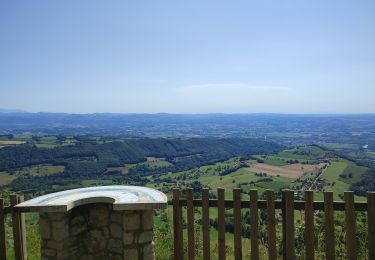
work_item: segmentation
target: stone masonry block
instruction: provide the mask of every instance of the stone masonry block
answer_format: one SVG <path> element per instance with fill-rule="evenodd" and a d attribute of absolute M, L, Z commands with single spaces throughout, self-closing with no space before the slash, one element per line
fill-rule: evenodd
<path fill-rule="evenodd" d="M 125 232 L 127 233 L 123 233 L 123 241 L 124 245 L 129 245 L 133 244 L 134 240 L 134 234 L 131 232 Z"/>
<path fill-rule="evenodd" d="M 108 205 L 102 204 L 96 204 L 98 205 L 93 205 L 93 206 L 89 208 L 89 225 L 100 227 L 103 226 L 107 226 L 108 224 L 109 216 L 109 212 Z"/>
<path fill-rule="evenodd" d="M 110 218 L 111 222 L 118 223 L 118 224 L 122 224 L 122 217 L 120 213 L 115 211 L 113 213 L 112 211 Z"/>
<path fill-rule="evenodd" d="M 143 211 L 142 212 L 142 226 L 143 230 L 148 230 L 153 228 L 153 210 L 145 210 Z"/>
<path fill-rule="evenodd" d="M 145 231 L 139 234 L 138 243 L 142 244 L 144 243 L 151 242 L 153 239 L 153 231 Z"/>
<path fill-rule="evenodd" d="M 123 216 L 123 223 L 125 231 L 139 230 L 140 228 L 140 215 L 138 214 L 128 214 Z"/>
<path fill-rule="evenodd" d="M 39 221 L 39 228 L 40 234 L 43 239 L 50 239 L 51 237 L 51 229 L 50 222 L 47 218 L 40 216 Z"/>
<path fill-rule="evenodd" d="M 138 259 L 138 250 L 134 248 L 132 249 L 126 249 L 124 252 L 124 259 L 130 259 L 128 260 L 134 259 Z"/>
<path fill-rule="evenodd" d="M 49 213 L 47 214 L 49 219 L 53 221 L 61 221 L 65 219 L 66 219 L 66 214 L 64 213 L 57 212 L 53 213 Z"/>
<path fill-rule="evenodd" d="M 87 234 L 85 238 L 84 243 L 89 253 L 96 253 L 100 252 L 104 250 L 106 246 L 106 240 L 104 236 L 103 237 L 103 232 L 100 230 L 94 229 L 96 230 L 90 230 Z"/>
<path fill-rule="evenodd" d="M 122 242 L 121 240 L 117 239 L 110 239 L 108 242 L 108 247 L 107 247 L 110 252 L 118 253 L 121 254 L 123 249 Z"/>
<path fill-rule="evenodd" d="M 68 229 L 68 227 L 65 222 L 61 221 L 53 221 L 51 227 L 52 225 L 52 235 L 53 239 L 57 241 L 61 241 L 65 239 L 69 236 Z"/>
<path fill-rule="evenodd" d="M 119 224 L 113 223 L 110 226 L 110 235 L 115 238 L 121 238 L 123 233 L 122 228 Z"/>

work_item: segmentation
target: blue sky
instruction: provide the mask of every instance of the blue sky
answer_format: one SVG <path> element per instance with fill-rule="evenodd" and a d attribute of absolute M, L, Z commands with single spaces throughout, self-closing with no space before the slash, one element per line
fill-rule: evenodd
<path fill-rule="evenodd" d="M 17 108 L 35 112 L 41 111 L 81 113 L 104 112 L 129 113 L 210 113 L 214 112 L 235 113 L 375 113 L 375 1 L 172 1 L 163 0 L 159 1 L 16 1 L 0 1 L 0 108 Z"/>

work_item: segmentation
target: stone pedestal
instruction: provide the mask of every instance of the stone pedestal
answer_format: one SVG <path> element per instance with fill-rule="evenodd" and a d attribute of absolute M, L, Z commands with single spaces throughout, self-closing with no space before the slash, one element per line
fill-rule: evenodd
<path fill-rule="evenodd" d="M 153 244 L 153 210 L 133 210 L 117 211 L 113 210 L 111 204 L 97 203 L 99 204 L 90 204 L 77 207 L 68 212 L 60 213 L 40 213 L 40 226 L 42 259 L 67 259 L 71 260 L 108 259 L 154 259 Z"/>
<path fill-rule="evenodd" d="M 131 260 L 144 259 L 154 259 L 153 242 L 153 210 L 167 207 L 167 199 L 166 195 L 156 190 L 144 187 L 115 185 L 68 190 L 42 196 L 21 203 L 15 206 L 20 212 L 39 212 L 40 216 L 41 251 L 42 259 L 73 260 L 84 260 L 99 259 L 108 260 L 127 259 Z"/>

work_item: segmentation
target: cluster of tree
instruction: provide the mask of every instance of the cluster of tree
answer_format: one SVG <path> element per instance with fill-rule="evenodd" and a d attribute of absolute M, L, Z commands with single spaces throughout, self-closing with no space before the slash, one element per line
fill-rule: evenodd
<path fill-rule="evenodd" d="M 237 163 L 236 164 L 223 169 L 223 170 L 220 171 L 218 175 L 220 176 L 224 176 L 236 171 L 241 168 L 246 166 L 245 163 L 241 162 Z"/>
<path fill-rule="evenodd" d="M 259 173 L 255 173 L 255 176 L 262 177 L 267 177 L 267 173 L 263 173 L 261 172 Z"/>
<path fill-rule="evenodd" d="M 352 178 L 353 176 L 353 174 L 351 173 L 343 173 L 338 176 L 345 179 L 346 178 Z"/>
<path fill-rule="evenodd" d="M 373 169 L 369 172 L 364 176 L 363 176 L 361 180 L 351 185 L 350 189 L 356 194 L 359 195 L 366 196 L 367 191 L 375 191 L 375 170 Z"/>
<path fill-rule="evenodd" d="M 98 142 L 92 139 L 77 138 L 78 142 L 73 146 L 61 146 L 51 149 L 41 148 L 28 144 L 4 148 L 0 150 L 0 171 L 11 171 L 18 168 L 45 163 L 65 166 L 64 172 L 48 176 L 37 177 L 33 176 L 21 176 L 11 183 L 10 187 L 14 190 L 30 190 L 37 189 L 38 183 L 44 186 L 71 183 L 75 181 L 87 179 L 112 179 L 125 182 L 130 181 L 138 182 L 141 175 L 160 174 L 171 171 L 181 171 L 227 159 L 235 156 L 262 153 L 272 153 L 280 151 L 283 147 L 277 144 L 255 139 L 224 138 L 178 138 L 174 139 L 166 138 L 158 138 L 154 139 L 148 138 L 124 139 L 107 142 Z M 120 167 L 126 164 L 132 164 L 146 161 L 147 157 L 163 157 L 172 164 L 167 167 L 150 168 L 143 164 L 139 164 L 130 170 L 125 179 L 119 171 L 106 171 L 110 167 Z"/>
<path fill-rule="evenodd" d="M 14 135 L 12 134 L 0 134 L 0 138 L 11 139 L 15 138 L 14 137 Z"/>
<path fill-rule="evenodd" d="M 286 163 L 289 164 L 295 164 L 299 163 L 299 160 L 295 159 L 296 160 L 290 159 L 292 160 L 287 160 Z"/>

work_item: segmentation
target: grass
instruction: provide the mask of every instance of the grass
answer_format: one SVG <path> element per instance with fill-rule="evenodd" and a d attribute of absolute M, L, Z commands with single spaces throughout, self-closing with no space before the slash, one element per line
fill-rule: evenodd
<path fill-rule="evenodd" d="M 12 140 L 0 140 L 0 145 L 15 145 L 24 144 L 25 142 L 26 141 Z"/>
<path fill-rule="evenodd" d="M 294 160 L 304 160 L 308 161 L 320 159 L 324 157 L 325 153 L 325 151 L 320 148 L 316 146 L 301 146 L 296 148 L 282 151 L 277 154 L 280 157 L 286 158 Z"/>
<path fill-rule="evenodd" d="M 107 171 L 119 171 L 123 174 L 127 174 L 131 168 L 135 167 L 138 164 L 126 164 L 125 166 L 119 167 L 113 167 L 107 168 Z"/>
<path fill-rule="evenodd" d="M 332 162 L 330 166 L 322 173 L 321 177 L 329 181 L 336 181 L 340 178 L 339 175 L 343 173 L 347 166 L 347 163 L 342 161 L 335 161 L 337 162 Z"/>
<path fill-rule="evenodd" d="M 293 179 L 285 177 L 273 176 L 266 176 L 273 181 L 262 181 L 262 177 L 250 171 L 241 168 L 225 176 L 220 176 L 217 169 L 233 165 L 238 162 L 238 158 L 232 158 L 234 159 L 212 165 L 203 166 L 193 170 L 175 173 L 170 173 L 163 176 L 159 179 L 170 178 L 176 182 L 167 185 L 174 186 L 178 183 L 183 189 L 189 185 L 193 181 L 198 180 L 203 186 L 211 188 L 215 194 L 217 188 L 221 187 L 227 190 L 225 194 L 228 199 L 232 199 L 232 189 L 241 187 L 245 195 L 251 189 L 258 189 L 259 195 L 267 189 L 272 189 L 276 191 L 286 188 L 293 188 Z M 266 163 L 271 163 L 274 165 L 283 165 L 287 160 L 299 158 L 298 161 L 312 161 L 325 155 L 324 150 L 316 146 L 308 147 L 304 146 L 284 151 L 276 155 L 269 155 L 265 157 L 260 155 L 256 157 L 264 159 Z M 324 172 L 321 177 L 330 183 L 335 182 L 334 186 L 328 185 L 323 189 L 335 191 L 335 199 L 339 199 L 339 195 L 350 188 L 350 184 L 340 180 L 340 175 L 344 172 L 348 165 L 347 161 L 341 159 L 341 161 L 333 162 Z M 354 181 L 360 178 L 361 173 L 356 173 L 352 180 Z M 353 169 L 365 171 L 363 170 L 367 168 L 359 168 L 354 164 Z M 306 175 L 305 179 L 313 175 Z M 159 188 L 155 184 L 154 188 Z M 290 157 L 281 157 L 281 155 Z M 305 153 L 310 155 L 303 155 Z M 304 159 L 299 159 L 303 157 Z"/>
<path fill-rule="evenodd" d="M 37 213 L 26 213 L 25 216 L 25 220 L 27 231 L 26 230 L 27 252 L 27 260 L 34 260 L 41 259 L 40 244 L 41 243 L 40 239 L 38 223 L 39 218 Z M 13 241 L 11 231 L 11 225 L 10 220 L 7 224 L 7 238 L 8 236 L 7 245 L 7 259 L 15 259 L 14 247 L 12 241 Z"/>
<path fill-rule="evenodd" d="M 41 258 L 40 253 L 40 239 L 38 223 L 39 215 L 38 213 L 26 213 L 25 216 L 26 230 L 27 252 L 28 256 L 27 259 L 32 260 L 36 260 Z M 15 257 L 13 240 L 12 223 L 11 214 L 7 214 L 5 220 L 5 231 L 7 255 L 7 259 L 11 260 L 16 258 Z M 8 189 L 0 189 L 0 198 L 4 198 L 6 207 L 11 203 L 9 201 L 9 197 L 12 192 Z"/>
<path fill-rule="evenodd" d="M 334 182 L 334 185 L 326 185 L 324 188 L 325 191 L 331 191 L 333 192 L 334 200 L 341 200 L 340 196 L 339 195 L 344 193 L 344 192 L 349 190 L 350 186 L 350 184 L 346 182 L 342 181 L 340 175 L 344 173 L 348 167 L 349 163 L 345 160 L 340 160 L 332 162 L 330 166 L 324 170 L 321 176 L 321 178 L 322 178 L 330 182 Z M 317 198 L 321 199 L 323 198 L 323 194 L 321 193 L 317 193 L 316 196 Z M 365 200 L 365 197 L 355 196 L 356 200 Z M 356 174 L 353 174 L 354 177 Z M 360 166 L 355 166 L 358 167 Z M 360 174 L 359 172 L 358 175 Z"/>
<path fill-rule="evenodd" d="M 41 148 L 45 148 L 50 149 L 55 148 L 60 146 L 60 145 L 53 143 L 36 143 L 36 145 L 35 143 L 36 147 Z"/>
<path fill-rule="evenodd" d="M 24 168 L 23 171 L 26 171 L 30 173 L 30 175 L 35 176 L 47 176 L 63 172 L 65 167 L 64 166 L 60 166 L 48 165 L 43 164 L 41 165 L 40 165 Z"/>
<path fill-rule="evenodd" d="M 295 148 L 282 151 L 275 155 L 265 155 L 261 156 L 261 155 L 254 156 L 258 159 L 262 159 L 267 164 L 276 166 L 280 166 L 287 165 L 287 161 L 293 161 L 298 160 L 299 162 L 310 163 L 317 161 L 325 156 L 325 151 L 317 146 L 300 146 Z"/>
<path fill-rule="evenodd" d="M 340 177 L 340 181 L 342 181 L 349 184 L 353 184 L 354 183 L 360 181 L 364 174 L 365 174 L 369 172 L 369 168 L 357 165 L 354 163 L 350 161 L 348 161 L 347 164 L 347 166 L 343 172 L 344 175 L 348 176 L 347 178 Z M 350 174 L 353 177 L 349 177 L 349 175 Z"/>
<path fill-rule="evenodd" d="M 182 188 L 189 186 L 189 183 L 198 180 L 203 186 L 211 188 L 215 194 L 218 187 L 226 189 L 225 195 L 229 200 L 233 197 L 231 189 L 241 187 L 245 195 L 251 189 L 258 189 L 259 195 L 267 189 L 272 189 L 276 191 L 286 188 L 293 188 L 293 179 L 275 176 L 267 176 L 267 178 L 272 178 L 272 181 L 262 181 L 262 177 L 256 175 L 252 172 L 241 168 L 225 176 L 219 176 L 217 169 L 220 168 L 230 166 L 239 160 L 234 158 L 234 159 L 212 165 L 200 167 L 196 169 L 184 172 L 172 173 L 162 176 L 161 179 L 166 178 L 170 178 L 182 184 Z M 346 191 L 350 189 L 351 184 L 359 180 L 369 169 L 365 167 L 359 166 L 352 162 L 344 159 L 339 159 L 331 162 L 331 164 L 325 169 L 320 177 L 327 182 L 323 188 L 326 191 L 334 191 L 334 200 L 341 200 L 340 196 Z M 310 147 L 304 147 L 297 148 L 284 151 L 278 154 L 260 158 L 267 160 L 272 160 L 274 164 L 281 164 L 286 158 L 290 159 L 301 158 L 305 158 L 302 160 L 311 161 L 326 155 L 323 149 L 314 146 Z M 352 173 L 352 178 L 343 178 L 339 175 Z M 318 200 L 322 199 L 322 193 L 317 193 L 316 196 Z M 356 196 L 356 200 L 362 200 L 365 198 Z M 291 157 L 281 157 L 281 155 Z M 194 177 L 189 179 L 189 176 Z M 177 184 L 170 184 L 174 186 Z"/>
<path fill-rule="evenodd" d="M 55 136 L 44 136 L 40 138 L 40 141 L 45 142 L 53 142 L 57 141 L 57 137 Z"/>
<path fill-rule="evenodd" d="M 254 156 L 258 159 L 264 160 L 264 163 L 275 166 L 282 166 L 287 165 L 286 161 L 289 160 L 278 156 L 272 155 L 268 155 L 264 158 L 261 156 Z"/>
<path fill-rule="evenodd" d="M 9 184 L 10 183 L 17 178 L 17 176 L 13 174 L 12 176 L 10 173 L 6 172 L 0 172 L 0 186 Z"/>
<path fill-rule="evenodd" d="M 321 142 L 319 144 L 329 149 L 354 149 L 358 147 L 357 145 L 353 144 L 337 143 Z"/>
<path fill-rule="evenodd" d="M 375 152 L 371 151 L 372 152 L 366 152 L 365 154 L 369 157 L 373 159 L 375 159 Z"/>
<path fill-rule="evenodd" d="M 258 182 L 256 185 L 259 187 L 266 189 L 271 189 L 277 191 L 283 189 L 288 188 L 290 184 L 290 182 L 284 181 L 274 181 L 270 182 Z"/>
<path fill-rule="evenodd" d="M 193 172 L 198 172 L 199 174 L 197 178 L 188 179 L 184 180 L 187 187 L 192 181 L 198 180 L 203 186 L 211 188 L 215 194 L 217 188 L 223 188 L 226 190 L 225 193 L 226 198 L 230 199 L 233 198 L 232 189 L 236 188 L 241 187 L 244 193 L 248 193 L 252 189 L 258 189 L 260 194 L 267 189 L 273 189 L 278 190 L 281 188 L 287 188 L 293 180 L 289 178 L 284 177 L 272 176 L 267 176 L 267 178 L 271 178 L 273 181 L 265 182 L 261 182 L 265 177 L 260 176 L 248 170 L 241 168 L 229 174 L 223 176 L 219 176 L 217 171 L 218 167 L 223 167 L 231 165 L 239 161 L 235 159 L 223 162 L 208 166 L 204 166 L 197 169 Z M 187 172 L 180 172 L 174 173 L 167 174 L 161 177 L 161 179 L 169 178 L 177 180 L 177 178 L 181 178 Z"/>
<path fill-rule="evenodd" d="M 61 142 L 54 136 L 43 136 L 45 137 L 41 137 L 40 140 L 35 143 L 35 145 L 39 148 L 45 148 L 49 149 L 64 146 L 76 145 L 76 140 L 73 138 L 69 137 L 65 139 L 65 140 Z"/>
<path fill-rule="evenodd" d="M 119 171 L 123 174 L 128 174 L 129 170 L 134 167 L 143 165 L 147 167 L 148 168 L 156 169 L 159 168 L 163 168 L 173 165 L 167 161 L 163 158 L 149 157 L 148 156 L 146 162 L 144 162 L 136 164 L 127 164 L 121 167 L 111 167 L 107 168 L 107 171 Z"/>
<path fill-rule="evenodd" d="M 198 254 L 196 255 L 197 259 L 202 259 L 202 226 L 197 222 L 201 217 L 201 208 L 196 208 L 194 216 L 196 221 L 195 228 L 195 240 L 200 246 L 196 247 Z M 157 234 L 159 229 L 168 228 L 170 229 L 169 235 L 172 233 L 172 226 L 173 212 L 172 207 L 170 204 L 165 211 L 167 217 L 167 221 L 169 224 L 161 220 L 160 216 L 156 216 L 154 220 L 155 228 Z M 218 259 L 218 230 L 211 226 L 210 231 L 210 243 L 211 259 Z M 234 237 L 233 233 L 227 232 L 225 233 L 226 253 L 226 259 L 234 259 Z M 170 250 L 164 254 L 160 253 L 159 244 L 163 243 L 162 239 L 155 239 L 155 247 L 158 251 L 157 253 L 160 257 L 160 259 L 169 259 L 170 254 L 172 253 L 173 247 L 168 248 L 163 250 Z M 242 237 L 242 250 L 244 258 L 250 258 L 249 251 L 250 253 L 250 239 Z M 260 242 L 260 259 L 267 259 L 266 249 Z M 217 216 L 217 208 L 210 208 L 210 219 L 215 219 Z M 183 230 L 184 246 L 186 247 L 188 243 L 187 238 L 187 231 L 186 226 Z M 183 215 L 184 221 L 186 224 L 186 209 L 183 209 Z M 173 243 L 172 238 L 169 238 L 171 243 Z M 186 248 L 184 249 L 186 256 Z M 243 210 L 244 213 L 247 210 Z"/>
<path fill-rule="evenodd" d="M 89 179 L 87 180 L 82 180 L 81 182 L 82 186 L 86 187 L 91 186 L 108 185 L 114 184 L 112 180 L 99 180 L 93 179 Z"/>
<path fill-rule="evenodd" d="M 142 164 L 146 164 L 148 168 L 162 168 L 167 167 L 172 165 L 171 163 L 165 160 L 165 158 L 147 157 L 147 161 L 144 163 Z"/>
<path fill-rule="evenodd" d="M 6 185 L 10 183 L 14 180 L 21 176 L 29 175 L 34 176 L 47 176 L 63 172 L 64 170 L 64 166 L 56 166 L 48 164 L 42 164 L 38 165 L 26 167 L 19 169 L 18 169 L 12 174 L 8 172 L 0 172 L 0 186 L 2 185 Z"/>

